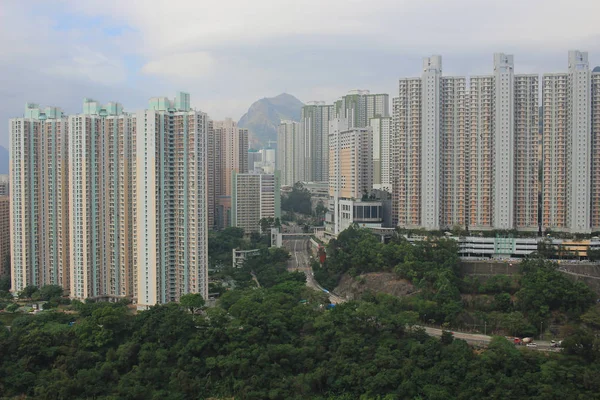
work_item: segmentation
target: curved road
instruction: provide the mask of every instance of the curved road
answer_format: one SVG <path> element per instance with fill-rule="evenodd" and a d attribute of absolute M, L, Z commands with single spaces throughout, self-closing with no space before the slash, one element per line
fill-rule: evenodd
<path fill-rule="evenodd" d="M 310 254 L 308 248 L 310 238 L 302 238 L 304 239 L 283 240 L 283 247 L 290 251 L 291 257 L 288 263 L 288 271 L 301 271 L 306 275 L 307 285 L 308 286 L 314 289 L 328 294 L 330 300 L 332 304 L 337 304 L 345 302 L 345 299 L 325 289 L 315 280 L 313 271 L 310 265 Z"/>
<path fill-rule="evenodd" d="M 309 287 L 327 294 L 332 304 L 339 304 L 345 302 L 346 299 L 331 292 L 322 287 L 315 279 L 310 263 L 309 242 L 308 238 L 288 240 L 283 241 L 283 247 L 287 249 L 291 254 L 291 258 L 288 262 L 288 269 L 290 272 L 295 271 L 302 271 L 306 276 L 306 282 Z M 455 338 L 464 340 L 471 345 L 476 345 L 487 346 L 491 340 L 492 336 L 477 334 L 452 331 Z M 559 349 L 551 347 L 551 343 L 546 341 L 536 341 L 537 347 L 518 346 L 518 347 L 542 351 L 559 351 Z M 424 329 L 429 336 L 441 337 L 443 330 L 441 329 L 423 326 L 415 326 Z"/>

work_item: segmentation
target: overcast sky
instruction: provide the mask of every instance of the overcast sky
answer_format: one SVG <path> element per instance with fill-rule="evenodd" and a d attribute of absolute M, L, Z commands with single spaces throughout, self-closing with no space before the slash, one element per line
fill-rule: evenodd
<path fill-rule="evenodd" d="M 22 115 L 25 101 L 59 106 L 69 113 L 81 112 L 81 100 L 87 96 L 103 102 L 118 101 L 131 111 L 145 107 L 148 98 L 154 96 L 173 96 L 179 90 L 190 92 L 193 106 L 206 112 L 215 120 L 229 116 L 237 120 L 255 100 L 285 92 L 293 94 L 304 102 L 314 100 L 332 101 L 352 88 L 395 94 L 398 77 L 420 75 L 421 57 L 441 53 L 445 75 L 490 74 L 493 52 L 515 54 L 515 73 L 564 72 L 567 67 L 567 50 L 572 49 L 588 50 L 591 68 L 600 64 L 600 0 L 493 0 L 253 0 L 46 0 L 34 1 L 0 0 L 0 121 L 0 145 L 8 146 L 7 118 Z"/>

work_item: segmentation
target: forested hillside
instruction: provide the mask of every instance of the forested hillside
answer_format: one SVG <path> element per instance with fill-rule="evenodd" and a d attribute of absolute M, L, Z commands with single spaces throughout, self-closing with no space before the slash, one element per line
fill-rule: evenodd
<path fill-rule="evenodd" d="M 465 343 L 446 335 L 441 342 L 418 330 L 406 328 L 417 320 L 415 313 L 402 311 L 398 299 L 383 295 L 341 305 L 329 310 L 322 309 L 323 297 L 293 278 L 269 288 L 236 290 L 225 293 L 220 306 L 199 311 L 175 304 L 156 307 L 132 316 L 122 304 L 75 304 L 77 314 L 50 312 L 14 320 L 10 333 L 4 326 L 0 330 L 0 392 L 4 398 L 59 399 L 183 399 L 210 398 L 269 399 L 471 399 L 600 399 L 599 352 L 593 337 L 580 336 L 563 354 L 546 354 L 518 349 L 502 337 L 495 339 L 487 350 L 477 353 Z"/>
<path fill-rule="evenodd" d="M 331 245 L 327 267 L 319 271 L 322 275 L 388 269 L 411 280 L 423 293 L 409 300 L 367 292 L 362 299 L 329 307 L 325 294 L 306 287 L 303 273 L 286 271 L 287 252 L 281 249 L 265 249 L 241 268 L 225 270 L 236 286 L 222 291 L 216 307 L 205 307 L 200 295 L 185 295 L 180 304 L 172 303 L 135 314 L 127 303 L 82 303 L 77 301 L 32 315 L 12 313 L 11 328 L 0 325 L 0 399 L 232 399 L 514 399 L 600 399 L 600 308 L 591 304 L 586 291 L 564 282 L 544 260 L 531 260 L 506 313 L 521 312 L 526 319 L 544 318 L 559 313 L 572 321 L 561 352 L 548 353 L 516 347 L 504 337 L 495 337 L 487 349 L 475 349 L 445 332 L 441 340 L 429 336 L 416 325 L 432 316 L 452 325 L 468 308 L 460 299 L 465 284 L 455 272 L 450 241 L 427 242 L 421 247 L 405 247 L 404 241 L 388 246 L 374 242 L 360 230 L 353 230 Z M 484 293 L 513 292 L 517 289 L 503 279 L 477 286 Z M 54 298 L 54 286 L 32 293 L 22 293 L 22 297 Z M 229 231 L 222 252 L 226 253 L 239 237 L 239 232 Z M 498 300 L 499 307 L 507 306 L 501 296 Z"/>

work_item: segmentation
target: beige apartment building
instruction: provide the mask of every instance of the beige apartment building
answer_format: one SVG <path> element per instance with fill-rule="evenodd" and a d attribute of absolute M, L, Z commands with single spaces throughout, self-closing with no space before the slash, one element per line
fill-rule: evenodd
<path fill-rule="evenodd" d="M 600 230 L 600 154 L 599 150 L 600 124 L 600 73 L 592 73 L 589 68 L 588 53 L 575 50 L 568 53 L 568 73 L 543 74 L 542 96 L 544 109 L 543 132 L 543 176 L 542 199 L 542 227 L 546 230 L 586 233 Z"/>
<path fill-rule="evenodd" d="M 206 298 L 208 289 L 207 266 L 207 142 L 208 120 L 206 114 L 191 109 L 188 94 L 180 92 L 174 101 L 166 98 L 152 98 L 148 109 L 133 114 L 124 112 L 120 103 L 101 104 L 91 99 L 84 99 L 83 113 L 66 117 L 56 108 L 43 109 L 33 104 L 27 104 L 24 118 L 11 119 L 11 161 L 10 165 L 11 215 L 12 290 L 16 292 L 29 285 L 59 284 L 69 292 L 72 298 L 106 300 L 131 299 L 141 308 L 176 300 L 184 293 L 200 293 Z"/>
<path fill-rule="evenodd" d="M 223 121 L 210 121 L 207 132 L 208 166 L 208 221 L 210 229 L 221 229 L 231 225 L 231 202 L 230 197 L 232 193 L 232 172 L 241 173 L 248 173 L 248 130 L 238 127 L 236 122 L 229 118 Z"/>
<path fill-rule="evenodd" d="M 371 192 L 373 185 L 373 135 L 371 127 L 363 128 L 349 128 L 347 120 L 337 118 L 331 121 L 329 132 L 329 194 L 330 198 L 329 211 L 326 217 L 326 229 L 335 235 L 343 230 L 342 220 L 352 220 L 353 216 L 350 204 L 344 204 L 344 200 L 359 201 L 363 196 Z"/>
<path fill-rule="evenodd" d="M 116 103 L 101 104 L 93 99 L 84 99 L 82 114 L 69 116 L 68 123 L 70 144 L 69 148 L 68 189 L 70 238 L 69 242 L 70 260 L 70 293 L 72 297 L 79 298 L 109 299 L 130 298 L 134 297 L 133 268 L 133 185 L 133 139 L 135 132 L 133 115 L 123 112 L 122 104 Z"/>
<path fill-rule="evenodd" d="M 397 141 L 392 150 L 394 155 L 393 200 L 392 210 L 394 222 L 399 226 L 408 228 L 447 229 L 457 226 L 474 230 L 513 229 L 537 230 L 537 224 L 538 102 L 537 98 L 538 78 L 534 75 L 514 75 L 512 56 L 499 53 L 494 55 L 494 75 L 470 77 L 468 91 L 465 77 L 446 77 L 442 75 L 442 63 L 440 55 L 424 58 L 421 78 L 403 78 L 399 82 L 399 96 L 393 100 L 393 122 Z"/>

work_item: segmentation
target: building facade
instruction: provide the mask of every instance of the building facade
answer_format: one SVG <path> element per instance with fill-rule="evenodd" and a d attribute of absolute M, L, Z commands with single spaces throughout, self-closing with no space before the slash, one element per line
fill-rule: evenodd
<path fill-rule="evenodd" d="M 11 245 L 10 236 L 10 199 L 8 195 L 0 196 L 0 277 L 4 277 L 10 274 L 10 243 Z"/>
<path fill-rule="evenodd" d="M 468 91 L 465 77 L 446 77 L 442 75 L 442 61 L 440 56 L 424 58 L 421 78 L 400 79 L 399 96 L 393 100 L 393 122 L 397 143 L 392 147 L 393 159 L 393 219 L 399 226 L 408 228 L 447 229 L 456 226 L 475 230 L 504 229 L 537 230 L 538 203 L 537 199 L 538 185 L 538 78 L 534 75 L 514 75 L 512 55 L 494 54 L 494 75 L 471 77 Z"/>
<path fill-rule="evenodd" d="M 392 117 L 375 117 L 370 120 L 370 126 L 373 132 L 373 188 L 384 190 L 390 193 L 392 192 L 392 182 L 391 178 L 392 174 L 391 167 L 393 161 L 392 156 L 392 143 L 394 143 Z"/>
<path fill-rule="evenodd" d="M 234 172 L 232 175 L 232 181 L 234 184 L 232 198 L 232 226 L 243 228 L 245 233 L 248 234 L 261 231 L 260 220 L 264 218 L 281 218 L 280 191 L 280 177 L 278 172 L 271 174 L 249 173 L 239 174 Z"/>
<path fill-rule="evenodd" d="M 82 114 L 68 116 L 69 139 L 68 198 L 69 203 L 70 255 L 70 293 L 72 297 L 104 299 L 130 298 L 134 296 L 133 281 L 132 227 L 133 223 L 131 205 L 133 201 L 132 184 L 133 175 L 132 158 L 133 123 L 131 115 L 123 112 L 123 107 L 118 103 L 100 104 L 92 99 L 84 99 Z"/>
<path fill-rule="evenodd" d="M 371 94 L 369 90 L 354 90 L 342 97 L 334 103 L 334 117 L 347 122 L 349 128 L 364 128 L 369 126 L 369 119 L 377 117 L 389 117 L 389 94 Z"/>
<path fill-rule="evenodd" d="M 223 121 L 209 121 L 208 132 L 208 186 L 209 228 L 214 229 L 223 229 L 229 225 L 231 211 L 230 207 L 231 201 L 226 198 L 231 196 L 232 190 L 231 176 L 233 171 L 240 173 L 245 173 L 249 171 L 248 130 L 238 127 L 236 122 L 229 118 Z"/>
<path fill-rule="evenodd" d="M 23 117 L 11 119 L 9 123 L 10 141 L 10 163 L 9 168 L 10 204 L 11 276 L 11 290 L 18 293 L 28 285 L 41 286 L 47 284 L 56 284 L 68 289 L 70 280 L 69 258 L 69 199 L 65 189 L 69 186 L 68 161 L 68 121 L 61 110 L 55 107 L 40 108 L 37 104 L 27 103 Z"/>
<path fill-rule="evenodd" d="M 598 120 L 600 116 L 598 90 L 600 83 L 600 74 L 590 72 L 587 52 L 570 51 L 568 55 L 568 73 L 543 74 L 542 96 L 544 109 L 543 132 L 543 177 L 542 200 L 542 229 L 571 232 L 589 233 L 600 229 L 600 217 L 598 209 L 600 202 L 600 193 L 598 187 L 600 168 L 600 157 L 598 147 L 600 130 Z"/>
<path fill-rule="evenodd" d="M 329 167 L 330 171 L 329 178 L 329 211 L 326 216 L 326 230 L 333 235 L 337 235 L 343 230 L 342 221 L 347 221 L 353 218 L 353 209 L 356 203 L 371 192 L 373 187 L 373 133 L 371 127 L 363 128 L 347 128 L 348 121 L 337 118 L 331 121 L 329 131 Z M 351 207 L 345 200 L 349 200 L 353 202 Z"/>
<path fill-rule="evenodd" d="M 188 93 L 179 93 L 174 101 L 164 98 L 154 98 L 150 100 L 149 109 L 136 113 L 136 232 L 134 246 L 137 250 L 137 303 L 139 308 L 178 300 L 183 293 L 200 293 L 206 299 L 208 294 L 207 255 L 207 167 L 206 149 L 207 145 L 208 118 L 206 114 L 190 109 Z M 247 167 L 247 160 L 242 166 Z M 244 152 L 246 158 L 247 147 Z"/>
<path fill-rule="evenodd" d="M 305 172 L 307 181 L 320 182 L 327 182 L 329 175 L 329 168 L 328 164 L 329 150 L 329 124 L 334 114 L 334 109 L 333 105 L 327 105 L 323 102 L 309 102 L 307 105 L 303 106 L 301 116 L 301 132 L 305 139 L 305 143 L 307 150 L 305 157 Z"/>
<path fill-rule="evenodd" d="M 304 135 L 301 130 L 301 124 L 295 121 L 283 120 L 278 128 L 277 156 L 278 164 L 278 168 L 281 174 L 282 185 L 292 186 L 297 182 L 306 180 L 305 167 L 307 163 L 306 156 L 306 144 Z"/>
<path fill-rule="evenodd" d="M 68 291 L 72 298 L 105 300 L 132 299 L 142 308 L 161 303 L 178 300 L 181 294 L 193 292 L 207 296 L 207 143 L 208 119 L 204 113 L 191 110 L 187 93 L 180 93 L 174 101 L 164 98 L 151 99 L 149 110 L 126 114 L 119 103 L 100 104 L 92 99 L 84 99 L 83 113 L 67 117 L 57 108 L 42 108 L 28 103 L 24 117 L 10 120 L 11 138 L 10 182 L 15 190 L 11 192 L 11 251 L 15 256 L 12 263 L 12 291 L 17 292 L 28 285 L 58 284 Z"/>

